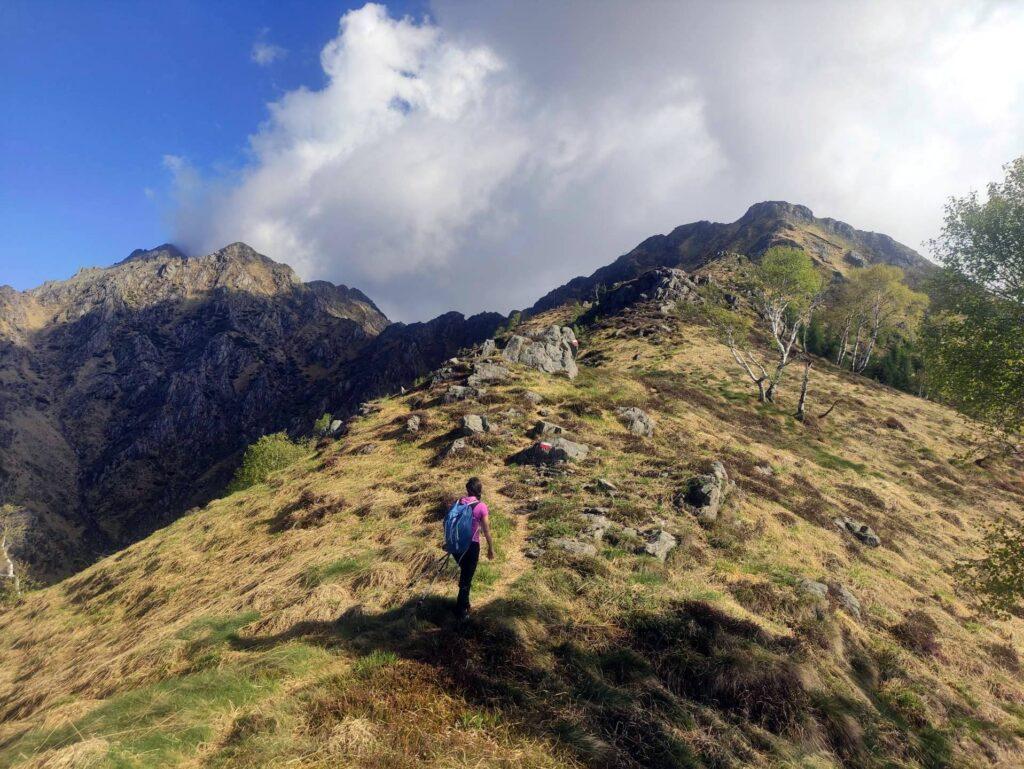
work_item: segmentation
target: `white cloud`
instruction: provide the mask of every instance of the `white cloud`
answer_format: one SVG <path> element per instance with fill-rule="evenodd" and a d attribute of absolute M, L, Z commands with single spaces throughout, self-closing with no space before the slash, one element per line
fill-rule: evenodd
<path fill-rule="evenodd" d="M 250 54 L 251 60 L 258 65 L 263 67 L 268 66 L 281 59 L 287 55 L 287 50 L 279 45 L 273 44 L 261 39 L 253 43 Z"/>
<path fill-rule="evenodd" d="M 210 250 L 237 239 L 296 267 L 303 276 L 343 281 L 367 290 L 396 319 L 418 319 L 449 308 L 471 310 L 525 306 L 557 283 L 606 263 L 645 237 L 697 218 L 734 219 L 756 200 L 786 198 L 860 227 L 885 231 L 915 247 L 935 231 L 945 197 L 997 177 L 1000 164 L 1020 153 L 1024 124 L 1024 61 L 1013 55 L 1015 40 L 1024 39 L 1024 7 L 1014 5 L 790 3 L 677 4 L 604 2 L 448 4 L 436 3 L 437 22 L 390 18 L 384 6 L 367 5 L 342 17 L 338 34 L 320 53 L 327 84 L 320 90 L 297 89 L 270 106 L 270 118 L 251 139 L 252 162 L 234 177 L 201 181 L 183 161 L 176 169 L 179 236 L 192 251 Z"/>

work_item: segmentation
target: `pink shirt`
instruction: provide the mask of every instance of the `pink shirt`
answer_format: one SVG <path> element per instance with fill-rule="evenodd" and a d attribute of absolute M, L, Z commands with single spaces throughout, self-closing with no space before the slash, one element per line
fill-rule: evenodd
<path fill-rule="evenodd" d="M 476 504 L 473 510 L 472 535 L 472 542 L 480 543 L 480 534 L 481 522 L 489 517 L 489 511 L 486 504 L 478 501 L 475 496 L 470 496 L 459 499 L 461 504 Z"/>

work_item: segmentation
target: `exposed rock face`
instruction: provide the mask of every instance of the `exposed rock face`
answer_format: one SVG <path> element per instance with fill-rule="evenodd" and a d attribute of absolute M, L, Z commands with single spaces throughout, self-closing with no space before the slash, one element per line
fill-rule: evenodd
<path fill-rule="evenodd" d="M 695 222 L 678 227 L 667 235 L 657 235 L 645 240 L 631 251 L 587 277 L 577 277 L 546 295 L 531 308 L 529 313 L 537 313 L 573 301 L 583 302 L 596 300 L 603 291 L 611 292 L 617 284 L 636 279 L 654 268 L 676 268 L 691 272 L 712 262 L 728 252 L 758 256 L 773 245 L 801 245 L 826 268 L 843 271 L 863 266 L 860 261 L 852 263 L 845 256 L 852 251 L 866 264 L 888 264 L 900 267 L 906 271 L 911 282 L 915 283 L 935 270 L 935 265 L 913 250 L 882 234 L 861 231 L 834 219 L 817 217 L 805 206 L 779 201 L 769 201 L 752 205 L 745 215 L 733 223 Z"/>
<path fill-rule="evenodd" d="M 617 411 L 619 417 L 627 427 L 632 434 L 642 437 L 649 437 L 653 436 L 654 430 L 654 423 L 651 417 L 647 413 L 637 407 L 619 408 Z"/>
<path fill-rule="evenodd" d="M 510 362 L 517 363 L 549 373 L 565 373 L 571 380 L 577 376 L 578 368 L 575 359 L 578 343 L 571 328 L 552 325 L 543 331 L 530 336 L 513 335 L 503 351 L 503 357 Z"/>
<path fill-rule="evenodd" d="M 616 285 L 601 297 L 599 301 L 583 318 L 584 322 L 592 318 L 616 314 L 633 305 L 648 301 L 657 303 L 659 310 L 664 313 L 672 312 L 680 303 L 692 303 L 699 300 L 699 290 L 697 285 L 683 270 L 666 267 L 660 267 L 648 271 L 636 278 Z"/>
<path fill-rule="evenodd" d="M 689 506 L 702 521 L 710 523 L 717 520 L 722 505 L 730 489 L 730 482 L 724 465 L 717 461 L 712 464 L 712 473 L 701 475 L 691 478 L 681 496 L 677 501 Z"/>
<path fill-rule="evenodd" d="M 30 576 L 46 580 L 67 574 L 109 549 L 125 546 L 220 491 L 233 471 L 239 452 L 263 433 L 308 426 L 325 411 L 347 417 L 361 401 L 407 384 L 462 348 L 490 337 L 504 318 L 496 313 L 468 319 L 453 313 L 426 324 L 392 325 L 361 291 L 323 282 L 302 283 L 292 270 L 238 242 L 207 256 L 186 258 L 172 245 L 134 253 L 114 267 L 83 270 L 70 279 L 23 292 L 0 287 L 0 502 L 24 507 L 29 520 L 24 535 L 7 544 L 13 559 L 28 566 Z"/>
<path fill-rule="evenodd" d="M 467 379 L 467 386 L 476 387 L 489 383 L 504 381 L 509 377 L 509 372 L 507 368 L 498 364 L 487 362 L 481 362 L 474 365 L 473 373 Z"/>

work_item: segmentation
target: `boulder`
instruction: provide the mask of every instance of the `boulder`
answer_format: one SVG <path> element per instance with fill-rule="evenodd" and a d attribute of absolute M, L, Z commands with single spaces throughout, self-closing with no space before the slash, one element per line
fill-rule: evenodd
<path fill-rule="evenodd" d="M 539 419 L 527 434 L 528 436 L 534 438 L 551 437 L 564 433 L 564 429 L 560 426 L 556 424 Z"/>
<path fill-rule="evenodd" d="M 481 347 L 480 354 L 481 357 L 488 357 L 496 352 L 496 344 L 493 338 L 484 341 Z"/>
<path fill-rule="evenodd" d="M 535 406 L 540 404 L 544 399 L 541 395 L 533 391 L 527 391 L 523 393 L 523 400 L 530 404 Z"/>
<path fill-rule="evenodd" d="M 592 543 L 569 538 L 557 538 L 549 542 L 549 547 L 559 549 L 572 555 L 583 556 L 595 556 L 597 553 L 597 547 Z"/>
<path fill-rule="evenodd" d="M 514 455 L 509 461 L 517 464 L 552 465 L 569 461 L 577 461 L 586 459 L 589 449 L 588 445 L 571 441 L 560 436 L 544 441 L 538 441 Z"/>
<path fill-rule="evenodd" d="M 466 414 L 461 419 L 461 424 L 459 430 L 459 434 L 463 436 L 467 436 L 484 433 L 490 431 L 490 425 L 486 417 L 475 414 Z"/>
<path fill-rule="evenodd" d="M 731 488 L 731 483 L 725 468 L 721 462 L 713 462 L 711 473 L 696 476 L 688 481 L 687 486 L 677 498 L 677 504 L 689 507 L 698 517 L 702 521 L 710 523 L 717 520 L 721 507 Z"/>
<path fill-rule="evenodd" d="M 605 478 L 597 478 L 595 483 L 598 490 L 608 493 L 615 493 L 617 490 L 617 486 Z"/>
<path fill-rule="evenodd" d="M 339 433 L 342 429 L 343 425 L 343 421 L 338 419 L 334 419 L 330 424 L 328 430 L 328 434 L 335 435 Z"/>
<path fill-rule="evenodd" d="M 648 414 L 639 408 L 633 407 L 627 407 L 617 409 L 617 414 L 632 434 L 642 437 L 649 437 L 653 436 L 654 428 L 654 422 Z"/>
<path fill-rule="evenodd" d="M 502 381 L 506 380 L 509 376 L 509 370 L 505 367 L 495 363 L 485 362 L 480 362 L 475 364 L 473 373 L 467 378 L 467 385 L 473 387 L 477 387 L 484 383 Z"/>
<path fill-rule="evenodd" d="M 577 376 L 578 370 L 575 358 L 579 345 L 571 328 L 552 325 L 543 331 L 529 336 L 515 335 L 511 338 L 502 353 L 503 357 L 510 362 L 530 367 L 548 373 L 565 373 L 571 380 Z"/>
<path fill-rule="evenodd" d="M 418 415 L 411 415 L 406 422 L 405 429 L 406 433 L 414 434 L 419 432 L 421 425 L 421 417 Z"/>
<path fill-rule="evenodd" d="M 466 442 L 464 438 L 458 438 L 447 445 L 441 454 L 441 459 L 446 459 L 456 455 L 462 452 L 466 449 Z"/>
<path fill-rule="evenodd" d="M 835 599 L 839 606 L 852 616 L 859 620 L 861 617 L 861 605 L 859 599 L 844 585 L 838 582 L 831 582 L 829 585 L 829 595 Z"/>
<path fill-rule="evenodd" d="M 661 561 L 665 561 L 669 553 L 677 546 L 678 542 L 675 536 L 661 529 L 656 529 L 642 534 L 645 544 L 643 548 L 644 552 L 657 558 Z"/>
<path fill-rule="evenodd" d="M 601 541 L 606 533 L 613 525 L 612 521 L 603 514 L 595 512 L 585 512 L 581 515 L 585 520 L 587 524 L 584 533 L 589 537 L 597 541 Z"/>
<path fill-rule="evenodd" d="M 829 591 L 828 585 L 824 583 L 805 578 L 801 578 L 797 584 L 797 587 L 800 592 L 811 597 L 823 600 L 827 598 Z"/>
<path fill-rule="evenodd" d="M 849 534 L 866 546 L 871 547 L 878 547 L 881 543 L 878 536 L 868 524 L 844 516 L 833 520 L 836 526 L 841 530 Z"/>
<path fill-rule="evenodd" d="M 450 385 L 447 389 L 443 397 L 444 403 L 452 403 L 477 398 L 482 393 L 479 389 L 471 387 L 459 385 Z"/>

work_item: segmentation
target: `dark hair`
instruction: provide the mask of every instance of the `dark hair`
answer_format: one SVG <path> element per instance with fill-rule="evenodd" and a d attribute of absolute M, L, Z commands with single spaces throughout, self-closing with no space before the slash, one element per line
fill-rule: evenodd
<path fill-rule="evenodd" d="M 466 484 L 466 490 L 469 495 L 479 498 L 482 496 L 482 483 L 478 477 L 471 477 Z"/>

